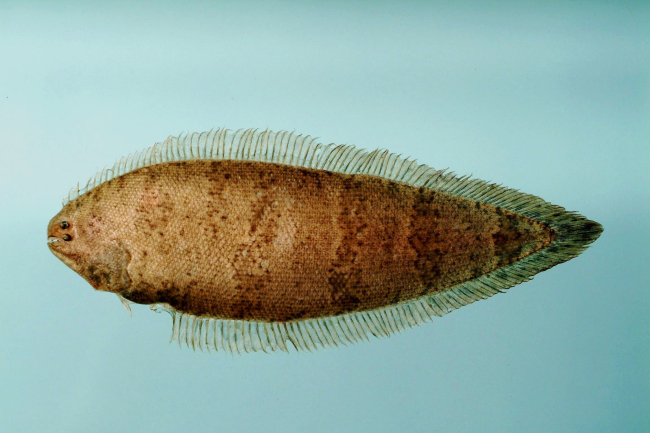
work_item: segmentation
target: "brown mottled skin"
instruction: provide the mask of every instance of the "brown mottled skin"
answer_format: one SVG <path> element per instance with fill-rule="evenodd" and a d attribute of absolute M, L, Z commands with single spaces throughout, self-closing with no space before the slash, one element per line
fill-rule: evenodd
<path fill-rule="evenodd" d="M 49 243 L 52 252 L 98 290 L 114 292 L 139 304 L 167 303 L 179 311 L 202 316 L 265 321 L 289 321 L 378 308 L 433 293 L 477 277 L 526 256 L 548 245 L 555 236 L 550 228 L 513 213 L 446 194 L 365 175 L 348 175 L 260 162 L 198 160 L 167 163 L 139 169 L 101 185 L 66 205 L 49 223 L 47 236 L 71 240 Z M 60 226 L 64 220 L 70 225 L 65 230 Z"/>

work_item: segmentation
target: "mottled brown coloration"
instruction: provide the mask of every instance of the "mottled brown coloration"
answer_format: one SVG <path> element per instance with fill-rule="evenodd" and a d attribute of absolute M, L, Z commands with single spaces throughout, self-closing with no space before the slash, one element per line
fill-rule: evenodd
<path fill-rule="evenodd" d="M 132 301 L 144 304 L 167 303 L 177 310 L 199 316 L 262 321 L 289 321 L 376 309 L 447 289 L 514 262 L 548 246 L 557 235 L 550 227 L 509 211 L 427 188 L 418 188 L 377 177 L 345 174 L 262 162 L 197 160 L 159 164 L 142 168 L 102 184 L 66 205 L 48 226 L 48 236 L 60 238 L 65 232 L 71 236 L 71 241 L 50 243 L 53 252 L 97 289 L 117 293 Z M 64 229 L 59 226 L 63 220 L 71 225 Z"/>

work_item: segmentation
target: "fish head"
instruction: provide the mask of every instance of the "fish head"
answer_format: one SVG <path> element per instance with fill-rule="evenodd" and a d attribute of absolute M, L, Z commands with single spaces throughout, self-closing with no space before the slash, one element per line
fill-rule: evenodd
<path fill-rule="evenodd" d="M 119 293 L 129 287 L 130 281 L 126 268 L 130 260 L 130 256 L 128 252 L 109 230 L 101 215 L 101 209 L 82 201 L 69 203 L 56 215 L 48 222 L 47 233 L 47 243 L 51 252 L 65 264 L 85 279 L 97 290 Z"/>
<path fill-rule="evenodd" d="M 47 243 L 51 252 L 68 266 L 78 272 L 79 267 L 84 260 L 84 257 L 88 255 L 88 244 L 87 240 L 84 236 L 83 223 L 78 212 L 68 205 L 64 207 L 61 211 L 50 220 L 47 229 Z"/>

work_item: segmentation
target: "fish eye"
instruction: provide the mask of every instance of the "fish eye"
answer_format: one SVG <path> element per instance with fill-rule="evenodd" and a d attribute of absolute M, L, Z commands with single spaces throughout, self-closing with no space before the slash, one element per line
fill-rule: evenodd
<path fill-rule="evenodd" d="M 71 241 L 72 239 L 70 235 L 68 234 L 63 234 L 61 237 L 63 240 L 67 242 L 67 241 Z"/>
<path fill-rule="evenodd" d="M 60 227 L 63 229 L 65 229 L 69 228 L 70 225 L 69 224 L 67 221 L 63 221 L 60 223 Z"/>

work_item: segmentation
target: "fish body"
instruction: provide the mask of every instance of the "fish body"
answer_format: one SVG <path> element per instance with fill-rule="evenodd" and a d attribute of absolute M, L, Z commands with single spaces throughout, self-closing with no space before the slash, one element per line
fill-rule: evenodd
<path fill-rule="evenodd" d="M 368 334 L 384 335 L 489 296 L 532 277 L 536 273 L 576 256 L 602 232 L 600 225 L 532 196 L 475 179 L 460 178 L 382 151 L 364 152 L 349 146 L 321 146 L 308 138 L 282 133 L 219 130 L 180 139 L 173 137 L 141 154 L 120 161 L 111 173 L 102 172 L 90 181 L 86 191 L 79 191 L 48 224 L 48 244 L 53 253 L 90 283 L 95 289 L 114 293 L 131 302 L 154 305 L 171 313 L 174 318 L 173 338 L 201 346 L 245 351 L 286 349 L 288 343 L 306 349 L 365 338 Z"/>

